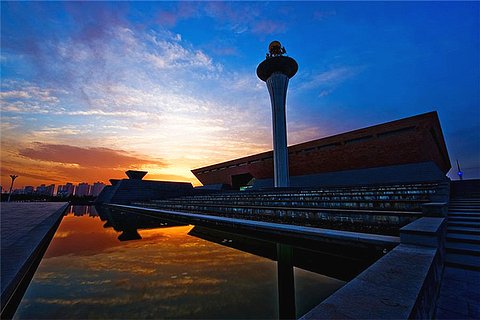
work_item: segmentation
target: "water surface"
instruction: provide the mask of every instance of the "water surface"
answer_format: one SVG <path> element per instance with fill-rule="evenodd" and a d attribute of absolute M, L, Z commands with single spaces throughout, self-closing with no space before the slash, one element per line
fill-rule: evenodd
<path fill-rule="evenodd" d="M 16 313 L 15 318 L 244 318 L 278 318 L 279 312 L 276 252 L 277 244 L 219 230 L 104 209 L 76 206 L 64 217 Z M 302 315 L 342 286 L 346 282 L 296 267 L 293 270 L 295 281 L 294 297 L 297 317 Z"/>

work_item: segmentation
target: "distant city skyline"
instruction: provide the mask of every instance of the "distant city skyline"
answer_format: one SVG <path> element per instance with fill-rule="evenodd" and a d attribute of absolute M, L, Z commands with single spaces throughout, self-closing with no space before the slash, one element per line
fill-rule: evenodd
<path fill-rule="evenodd" d="M 270 101 L 264 84 L 255 75 L 256 66 L 264 59 L 269 42 L 278 39 L 299 65 L 298 74 L 290 81 L 287 108 L 287 132 L 290 145 L 436 110 L 439 116 L 452 165 L 449 177 L 458 180 L 456 162 L 458 158 L 465 179 L 480 178 L 480 61 L 479 2 L 26 2 L 1 2 L 1 184 L 4 190 L 10 186 L 9 174 L 19 174 L 14 187 L 99 181 L 124 177 L 127 169 L 148 170 L 147 180 L 187 181 L 200 184 L 189 170 L 272 149 Z"/>
<path fill-rule="evenodd" d="M 45 185 L 47 184 L 42 184 L 35 187 L 28 185 L 20 187 L 16 187 L 12 190 L 12 194 L 35 195 L 59 196 L 66 197 L 74 195 L 79 197 L 86 196 L 98 196 L 102 190 L 106 185 L 105 183 L 98 181 L 91 184 L 87 182 L 83 182 L 75 184 L 68 182 L 64 184 L 54 185 L 56 184 Z M 10 191 L 2 186 L 1 193 L 7 193 Z"/>

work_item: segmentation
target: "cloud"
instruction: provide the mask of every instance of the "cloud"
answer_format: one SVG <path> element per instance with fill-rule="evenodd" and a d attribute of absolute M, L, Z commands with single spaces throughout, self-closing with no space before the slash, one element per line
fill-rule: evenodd
<path fill-rule="evenodd" d="M 315 10 L 313 13 L 313 19 L 318 21 L 322 21 L 326 20 L 326 19 L 336 15 L 336 10 L 331 10 L 327 11 L 321 10 Z"/>
<path fill-rule="evenodd" d="M 158 13 L 157 17 L 156 22 L 163 26 L 168 27 L 172 27 L 176 25 L 179 21 L 187 19 L 195 16 L 198 12 L 198 3 L 192 2 L 178 2 L 171 10 L 163 9 Z"/>
<path fill-rule="evenodd" d="M 107 181 L 112 178 L 125 178 L 124 172 L 129 169 L 138 169 L 157 172 L 155 178 L 170 180 L 174 177 L 168 174 L 168 165 L 165 160 L 156 157 L 146 156 L 118 149 L 98 147 L 81 147 L 63 144 L 36 143 L 32 144 L 15 141 L 2 141 L 1 156 L 2 160 L 1 167 L 1 180 L 3 185 L 8 184 L 10 174 L 16 173 L 20 176 L 17 182 L 16 188 L 27 185 L 37 185 L 41 183 L 64 183 L 68 181 L 75 183 L 86 181 L 91 183 L 95 181 Z M 175 180 L 183 181 L 189 180 L 183 176 Z M 13 143 L 20 144 L 17 148 Z"/>
<path fill-rule="evenodd" d="M 262 20 L 253 24 L 252 28 L 252 32 L 258 34 L 266 35 L 282 33 L 286 31 L 286 23 L 270 20 Z"/>
<path fill-rule="evenodd" d="M 276 33 L 282 33 L 286 31 L 287 27 L 284 21 L 281 11 L 277 12 L 279 17 L 278 21 L 263 18 L 262 13 L 265 9 L 265 4 L 259 3 L 246 3 L 220 2 L 208 2 L 204 7 L 206 14 L 214 18 L 217 23 L 220 27 L 228 30 L 236 34 L 241 34 L 249 32 L 258 35 L 268 35 Z M 270 10 L 276 10 L 271 8 Z"/>
<path fill-rule="evenodd" d="M 353 78 L 363 71 L 364 67 L 358 66 L 341 66 L 324 71 L 305 73 L 307 74 L 300 75 L 298 89 L 303 90 L 316 90 L 320 89 L 318 96 L 323 97 L 330 95 L 335 89 L 344 82 L 348 80 Z"/>
<path fill-rule="evenodd" d="M 67 145 L 46 144 L 37 142 L 32 148 L 27 148 L 19 150 L 19 155 L 29 158 L 33 160 L 48 161 L 66 164 L 74 164 L 83 167 L 106 168 L 127 168 L 146 165 L 166 166 L 164 162 L 160 160 L 137 156 L 122 150 L 115 150 L 107 148 L 94 147 L 90 148 L 85 148 Z"/>
<path fill-rule="evenodd" d="M 26 113 L 47 113 L 53 109 L 60 101 L 59 96 L 66 93 L 66 91 L 59 89 L 43 88 L 26 82 L 8 81 L 2 82 L 2 92 L 0 92 L 0 110 L 3 112 Z"/>
<path fill-rule="evenodd" d="M 157 177 L 167 178 L 182 177 L 194 182 L 196 178 L 189 172 L 192 168 L 266 150 L 271 147 L 269 98 L 264 84 L 255 77 L 254 69 L 229 71 L 203 48 L 187 41 L 180 35 L 157 25 L 150 27 L 127 24 L 120 13 L 109 16 L 108 12 L 87 15 L 82 22 L 79 6 L 66 6 L 79 26 L 62 34 L 53 34 L 35 42 L 42 55 L 27 54 L 19 48 L 7 50 L 8 59 L 28 65 L 29 70 L 37 71 L 36 78 L 20 72 L 19 77 L 29 81 L 2 80 L 1 110 L 6 121 L 2 123 L 2 138 L 17 142 L 6 148 L 13 153 L 18 169 L 39 164 L 48 175 L 75 181 L 96 175 L 92 180 L 123 176 L 123 171 L 133 166 L 154 172 Z M 259 20 L 253 18 L 260 13 L 253 10 L 259 3 L 242 8 L 227 3 L 229 18 L 220 17 L 220 11 L 216 12 L 215 23 L 239 29 L 246 27 L 250 31 Z M 106 22 L 98 32 L 82 24 L 97 19 L 101 19 L 105 14 Z M 220 8 L 223 4 L 205 4 L 201 10 L 209 10 L 210 6 Z M 31 175 L 41 176 L 41 172 L 32 169 Z M 231 48 L 232 43 L 226 41 L 223 47 Z M 182 17 L 194 16 L 198 13 L 190 12 Z M 224 54 L 236 53 L 234 48 Z M 138 157 L 136 153 L 151 155 Z M 166 166 L 166 158 L 173 166 Z"/>
<path fill-rule="evenodd" d="M 15 181 L 15 186 L 18 187 L 18 184 L 30 184 L 25 182 L 25 178 L 37 180 L 43 183 L 48 182 L 58 183 L 56 182 L 63 182 L 62 179 L 54 175 L 50 175 L 48 171 L 44 171 L 43 173 L 34 173 L 28 168 L 18 168 L 18 163 L 13 163 L 9 161 L 4 161 L 2 158 L 2 166 L 0 169 L 1 175 L 3 179 L 2 180 L 3 185 L 6 186 L 4 182 L 9 180 L 9 174 L 15 174 L 19 176 L 19 179 Z"/>

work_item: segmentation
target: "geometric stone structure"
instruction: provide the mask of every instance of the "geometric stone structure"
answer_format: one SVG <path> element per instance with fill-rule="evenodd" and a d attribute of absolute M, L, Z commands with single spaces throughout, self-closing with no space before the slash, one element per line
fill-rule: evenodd
<path fill-rule="evenodd" d="M 136 180 L 142 180 L 143 178 L 148 172 L 146 171 L 129 170 L 125 172 L 129 179 Z"/>
<path fill-rule="evenodd" d="M 327 185 L 371 184 L 396 182 L 391 179 L 402 179 L 413 182 L 446 180 L 445 174 L 452 168 L 437 113 L 430 112 L 414 116 L 294 145 L 288 147 L 288 162 L 291 183 L 295 186 L 302 186 L 305 182 L 318 183 L 322 182 Z M 274 178 L 273 151 L 268 151 L 257 154 L 207 166 L 192 170 L 192 172 L 204 186 L 219 184 L 228 185 L 235 189 L 253 182 L 269 182 L 264 187 L 273 186 L 272 179 Z"/>
<path fill-rule="evenodd" d="M 278 41 L 273 41 L 269 46 L 269 53 L 264 61 L 260 63 L 257 69 L 257 75 L 261 80 L 265 81 L 270 95 L 272 110 L 273 134 L 273 148 L 274 170 L 274 187 L 289 187 L 288 159 L 287 146 L 286 121 L 286 112 L 285 108 L 286 100 L 286 96 L 289 79 L 295 75 L 298 69 L 298 65 L 294 59 L 284 56 L 285 50 Z"/>
<path fill-rule="evenodd" d="M 146 201 L 154 199 L 163 199 L 191 194 L 194 190 L 191 183 L 183 182 L 158 181 L 150 180 L 140 180 L 148 173 L 144 171 L 134 171 L 130 170 L 125 173 L 129 176 L 129 179 L 120 179 L 122 180 L 113 179 L 109 180 L 113 185 L 104 187 L 104 188 L 95 201 L 96 204 L 106 203 L 127 204 L 136 201 Z"/>

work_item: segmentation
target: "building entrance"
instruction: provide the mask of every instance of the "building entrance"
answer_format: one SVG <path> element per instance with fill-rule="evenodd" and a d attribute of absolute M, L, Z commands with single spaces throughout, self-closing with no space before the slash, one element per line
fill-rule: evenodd
<path fill-rule="evenodd" d="M 231 176 L 232 184 L 232 188 L 235 190 L 240 190 L 241 187 L 246 187 L 253 178 L 254 180 L 254 177 L 249 173 L 245 173 L 243 174 L 233 175 Z"/>

